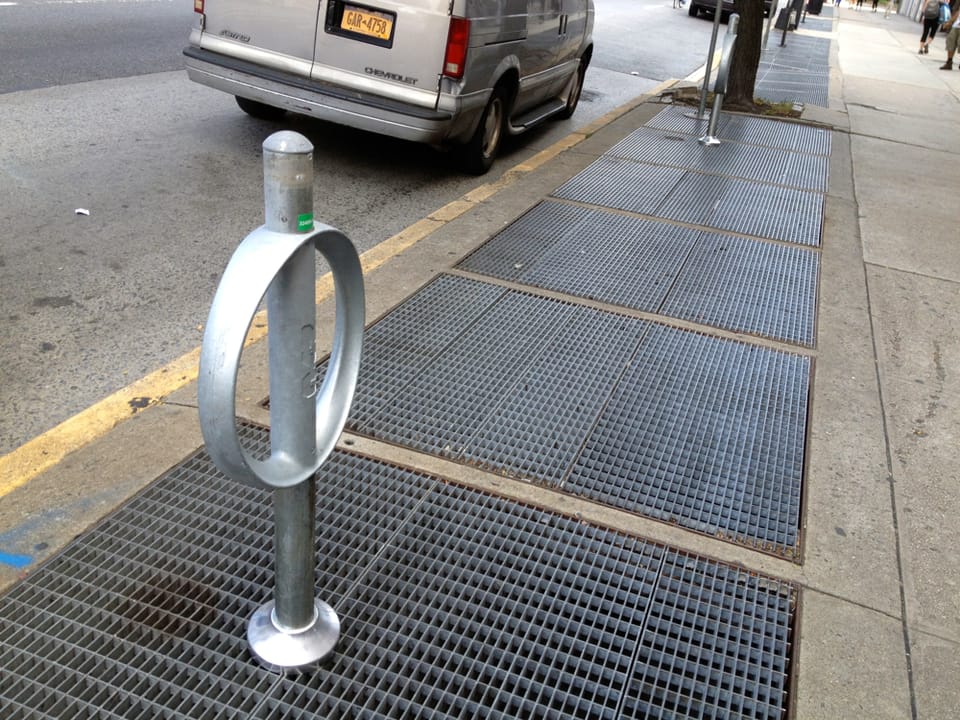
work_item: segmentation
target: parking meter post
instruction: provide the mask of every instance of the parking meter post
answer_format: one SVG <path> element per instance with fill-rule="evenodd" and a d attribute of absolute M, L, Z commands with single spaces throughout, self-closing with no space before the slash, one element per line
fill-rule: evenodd
<path fill-rule="evenodd" d="M 730 67 L 739 24 L 739 14 L 734 14 L 729 17 L 727 32 L 724 39 L 720 62 L 714 87 L 714 104 L 707 130 L 707 134 L 699 138 L 699 142 L 707 146 L 719 145 L 720 141 L 715 135 L 728 80 Z"/>
<path fill-rule="evenodd" d="M 719 29 L 720 20 L 722 12 L 722 0 L 717 0 L 714 16 L 713 28 L 706 62 L 705 73 L 701 94 L 697 116 L 698 123 L 704 119 L 709 82 L 712 71 L 712 65 Z"/>
<path fill-rule="evenodd" d="M 698 140 L 703 144 L 709 146 L 714 146 L 722 143 L 716 136 L 717 123 L 716 118 L 718 118 L 721 110 L 723 94 L 715 94 L 714 103 L 710 120 L 708 127 L 707 134 Z"/>
<path fill-rule="evenodd" d="M 770 33 L 774 23 L 775 16 L 779 9 L 779 0 L 775 2 L 771 2 L 770 10 L 767 18 L 766 25 L 763 35 L 762 46 L 762 50 L 766 50 Z"/>

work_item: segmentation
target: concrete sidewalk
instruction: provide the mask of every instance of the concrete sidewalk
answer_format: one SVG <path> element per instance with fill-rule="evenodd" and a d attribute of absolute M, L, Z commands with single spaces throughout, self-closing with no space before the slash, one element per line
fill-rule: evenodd
<path fill-rule="evenodd" d="M 955 211 L 944 201 L 960 184 L 957 154 L 947 141 L 960 130 L 960 72 L 938 70 L 946 57 L 941 33 L 926 56 L 917 54 L 922 26 L 907 19 L 842 8 L 836 34 L 839 82 L 831 86 L 831 108 L 846 114 L 846 120 L 830 118 L 839 130 L 849 130 L 849 159 L 835 154 L 828 197 L 820 307 L 819 357 L 812 428 L 808 533 L 819 542 L 807 552 L 807 573 L 822 565 L 838 583 L 806 595 L 805 629 L 816 623 L 814 607 L 821 606 L 827 626 L 838 628 L 832 640 L 826 632 L 810 645 L 832 645 L 838 663 L 805 668 L 806 629 L 801 640 L 800 708 L 817 687 L 843 688 L 840 694 L 858 703 L 812 713 L 808 716 L 952 717 L 960 706 L 960 559 L 954 551 L 960 496 L 955 457 L 959 411 L 950 400 L 960 388 L 960 365 L 956 327 L 960 257 Z"/>
<path fill-rule="evenodd" d="M 808 34 L 832 40 L 829 107 L 806 106 L 802 119 L 833 131 L 819 247 L 794 249 L 800 254 L 820 256 L 815 341 L 809 349 L 735 329 L 717 331 L 723 344 L 757 343 L 759 351 L 815 364 L 807 423 L 801 531 L 797 557 L 688 528 L 571 493 L 449 459 L 454 456 L 356 432 L 346 434 L 339 448 L 540 510 L 551 518 L 570 518 L 625 538 L 639 538 L 739 573 L 738 583 L 758 582 L 757 589 L 799 588 L 785 701 L 796 718 L 945 718 L 955 716 L 960 702 L 960 561 L 955 552 L 960 486 L 952 455 L 960 411 L 949 401 L 960 385 L 960 355 L 953 321 L 959 309 L 960 253 L 955 245 L 956 227 L 945 199 L 960 183 L 960 172 L 949 140 L 957 134 L 960 72 L 938 70 L 945 56 L 941 37 L 927 56 L 916 55 L 920 26 L 906 19 L 843 8 L 829 31 L 801 29 L 793 38 Z M 4 499 L 0 509 L 0 528 L 41 560 L 200 446 L 193 385 L 129 421 Z M 568 144 L 429 219 L 430 231 L 412 230 L 410 247 L 368 274 L 368 316 L 384 316 L 442 273 L 454 283 L 477 282 L 477 276 L 454 265 L 523 216 L 527 217 L 667 107 L 654 98 L 574 139 Z M 288 697 L 307 698 L 308 688 L 230 665 L 230 671 L 251 676 L 248 692 L 268 699 L 242 717 L 259 717 L 297 706 Z M 238 403 L 239 414 L 257 424 L 270 422 L 261 402 L 265 392 L 266 350 L 262 343 L 250 349 Z M 587 319 L 614 310 L 636 324 L 663 319 L 648 311 L 631 313 L 593 298 L 574 305 Z M 41 682 L 54 683 L 70 673 L 45 669 L 56 660 L 28 658 Z M 0 574 L 4 584 L 41 577 L 47 570 L 30 566 Z M 524 294 L 530 290 L 519 281 L 498 280 L 490 292 Z M 544 291 L 541 306 L 571 300 L 560 292 Z M 0 614 L 4 641 L 17 634 L 16 623 Z M 330 301 L 319 306 L 320 328 L 329 328 Z M 21 690 L 4 680 L 0 706 Z M 613 697 L 618 716 L 628 717 L 629 700 Z M 512 716 L 548 717 L 550 710 L 542 707 Z M 594 685 L 621 681 L 616 675 L 584 680 Z M 591 210 L 576 199 L 566 201 L 576 212 Z M 752 715 L 720 707 L 716 716 Z M 182 621 L 173 636 L 192 637 Z M 144 668 L 141 688 L 156 683 Z M 703 333 L 692 321 L 679 330 Z M 323 334 L 317 346 L 328 347 L 331 339 Z M 164 667 L 160 651 L 150 662 Z M 776 248 L 789 244 L 774 236 Z"/>

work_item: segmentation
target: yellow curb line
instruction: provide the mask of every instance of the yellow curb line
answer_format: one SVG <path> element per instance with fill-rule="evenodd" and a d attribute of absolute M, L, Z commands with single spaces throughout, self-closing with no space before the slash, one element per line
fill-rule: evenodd
<path fill-rule="evenodd" d="M 0 458 L 0 497 L 4 497 L 58 463 L 68 454 L 101 437 L 142 410 L 159 403 L 164 397 L 197 379 L 200 351 L 198 347 L 78 413 Z M 436 211 L 362 254 L 361 263 L 364 274 L 368 274 L 442 227 L 521 179 L 565 151 L 575 146 L 603 127 L 674 84 L 676 80 L 668 80 L 562 139 L 525 161 L 508 170 L 496 181 L 482 185 Z M 257 342 L 267 335 L 266 312 L 262 311 L 253 318 L 245 347 Z M 328 272 L 316 282 L 316 301 L 321 303 L 333 293 L 332 277 Z"/>

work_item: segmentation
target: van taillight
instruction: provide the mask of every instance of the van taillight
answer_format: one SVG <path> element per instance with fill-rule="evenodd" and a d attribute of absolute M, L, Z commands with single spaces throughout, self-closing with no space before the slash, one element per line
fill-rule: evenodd
<path fill-rule="evenodd" d="M 469 37 L 470 21 L 463 18 L 451 17 L 444 61 L 443 75 L 455 79 L 461 79 L 464 73 Z"/>
<path fill-rule="evenodd" d="M 204 0 L 194 0 L 194 11 L 197 13 L 204 14 Z"/>

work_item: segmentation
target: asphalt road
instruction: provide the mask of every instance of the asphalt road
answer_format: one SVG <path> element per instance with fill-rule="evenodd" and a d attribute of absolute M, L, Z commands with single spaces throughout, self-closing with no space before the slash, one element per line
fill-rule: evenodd
<path fill-rule="evenodd" d="M 294 129 L 315 143 L 315 216 L 346 233 L 363 252 L 586 124 L 669 78 L 687 76 L 704 62 L 712 25 L 671 7 L 669 0 L 597 0 L 596 51 L 579 109 L 573 120 L 555 123 L 510 144 L 487 177 L 464 177 L 440 154 L 428 148 L 297 117 L 273 125 L 240 113 L 231 97 L 189 82 L 182 70 L 182 51 L 193 15 L 190 0 L 100 0 L 68 2 L 21 1 L 14 5 L 0 1 L 0 319 L 0 453 L 5 453 L 198 346 L 217 281 L 236 245 L 262 221 L 261 142 L 277 129 Z"/>
<path fill-rule="evenodd" d="M 186 0 L 0 0 L 0 92 L 21 91 L 110 78 L 132 76 L 182 69 L 181 52 L 192 22 L 192 3 Z"/>

